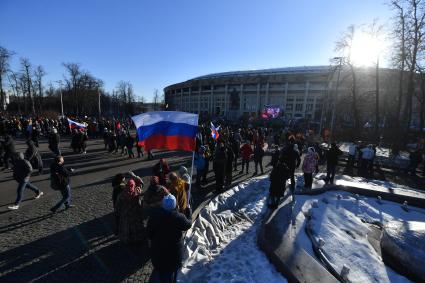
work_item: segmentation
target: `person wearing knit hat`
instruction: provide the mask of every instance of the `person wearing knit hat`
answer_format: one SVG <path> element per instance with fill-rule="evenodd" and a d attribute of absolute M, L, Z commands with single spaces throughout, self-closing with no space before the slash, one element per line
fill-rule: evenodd
<path fill-rule="evenodd" d="M 148 220 L 147 227 L 147 234 L 150 241 L 150 255 L 152 264 L 154 268 L 153 275 L 154 282 L 177 282 L 177 275 L 179 270 L 182 266 L 183 256 L 183 232 L 191 228 L 191 212 L 186 216 L 178 211 L 176 198 L 170 194 L 166 194 L 162 200 L 161 204 L 161 208 L 153 210 Z"/>
<path fill-rule="evenodd" d="M 143 240 L 145 233 L 145 228 L 143 222 L 143 208 L 140 203 L 141 190 L 136 185 L 136 181 L 129 178 L 123 191 L 119 194 L 114 209 L 116 224 L 116 234 L 123 243 L 130 244 L 136 244 Z"/>
<path fill-rule="evenodd" d="M 171 194 L 169 194 L 165 196 L 164 197 L 162 200 L 161 206 L 164 210 L 169 211 L 175 210 L 177 205 L 177 203 L 176 198 Z"/>

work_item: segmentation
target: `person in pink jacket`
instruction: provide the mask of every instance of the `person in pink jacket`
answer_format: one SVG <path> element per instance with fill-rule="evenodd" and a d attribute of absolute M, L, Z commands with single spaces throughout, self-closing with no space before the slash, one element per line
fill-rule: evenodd
<path fill-rule="evenodd" d="M 313 174 L 316 169 L 317 164 L 318 162 L 317 155 L 313 147 L 309 147 L 306 155 L 303 161 L 302 168 L 304 175 L 304 188 L 307 189 L 311 189 L 312 187 L 313 178 Z"/>

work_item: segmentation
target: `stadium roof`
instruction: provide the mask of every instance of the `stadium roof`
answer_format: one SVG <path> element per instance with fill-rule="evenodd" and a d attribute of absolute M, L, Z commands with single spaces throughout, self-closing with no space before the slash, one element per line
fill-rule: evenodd
<path fill-rule="evenodd" d="M 331 66 L 302 66 L 300 67 L 290 67 L 282 68 L 264 69 L 256 70 L 236 71 L 216 73 L 206 75 L 193 78 L 192 80 L 207 79 L 226 77 L 250 76 L 269 75 L 289 74 L 296 73 L 321 73 L 328 72 Z"/>

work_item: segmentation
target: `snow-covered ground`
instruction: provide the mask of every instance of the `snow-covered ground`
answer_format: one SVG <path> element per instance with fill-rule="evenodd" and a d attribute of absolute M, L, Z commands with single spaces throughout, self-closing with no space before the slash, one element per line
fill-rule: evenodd
<path fill-rule="evenodd" d="M 265 255 L 257 246 L 257 232 L 261 225 L 266 208 L 266 198 L 268 194 L 269 180 L 267 176 L 252 179 L 248 182 L 242 183 L 237 186 L 213 199 L 202 211 L 185 238 L 186 256 L 181 273 L 179 275 L 179 282 L 282 282 L 286 282 L 285 278 L 280 274 L 268 260 Z"/>
<path fill-rule="evenodd" d="M 197 219 L 185 238 L 185 258 L 178 282 L 286 282 L 257 246 L 257 233 L 264 219 L 269 185 L 269 176 L 261 176 L 239 185 L 213 199 L 200 213 Z M 322 250 L 335 271 L 340 272 L 344 265 L 349 267 L 348 282 L 409 282 L 409 280 L 384 264 L 378 253 L 368 239 L 378 227 L 410 223 L 425 223 L 425 210 L 408 206 L 409 210 L 404 210 L 400 204 L 355 195 L 340 191 L 329 191 L 315 196 L 297 195 L 293 213 L 295 225 L 290 229 L 290 236 L 312 256 L 316 257 L 312 247 L 312 240 L 306 232 L 307 225 L 316 244 L 321 238 L 323 243 Z M 336 177 L 336 184 L 377 190 L 424 197 L 422 192 L 392 183 L 347 176 Z M 325 176 L 318 174 L 316 181 L 316 187 L 323 183 L 321 179 Z M 302 175 L 297 175 L 297 184 L 302 186 L 303 180 Z"/>
<path fill-rule="evenodd" d="M 409 153 L 405 151 L 400 151 L 400 153 L 396 156 L 391 156 L 390 150 L 389 148 L 381 147 L 377 147 L 376 150 L 375 164 L 377 164 L 387 166 L 394 166 L 400 168 L 404 168 L 408 166 L 409 162 Z M 343 142 L 338 144 L 339 149 L 348 155 L 348 150 L 351 143 L 347 142 Z"/>
<path fill-rule="evenodd" d="M 384 226 L 388 223 L 412 221 L 425 222 L 425 210 L 415 208 L 407 212 L 398 204 L 386 201 L 379 203 L 374 199 L 361 196 L 358 199 L 350 193 L 334 191 L 315 196 L 297 195 L 293 214 L 296 220 L 295 234 L 297 242 L 304 247 L 307 252 L 314 256 L 311 243 L 305 231 L 306 224 L 310 226 L 315 241 L 324 240 L 322 250 L 336 271 L 340 272 L 344 264 L 350 268 L 348 276 L 349 282 L 409 282 L 409 280 L 394 271 L 383 263 L 380 257 L 368 240 L 368 234 L 371 230 L 370 223 L 379 223 Z M 307 217 L 310 213 L 311 219 Z"/>

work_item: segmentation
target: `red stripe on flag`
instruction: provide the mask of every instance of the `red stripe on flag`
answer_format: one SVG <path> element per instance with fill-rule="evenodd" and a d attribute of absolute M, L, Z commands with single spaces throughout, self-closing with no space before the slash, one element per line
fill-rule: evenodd
<path fill-rule="evenodd" d="M 141 142 L 144 142 L 145 150 L 158 149 L 178 150 L 189 151 L 195 151 L 196 139 L 182 136 L 170 136 L 158 135 L 154 135 Z"/>

